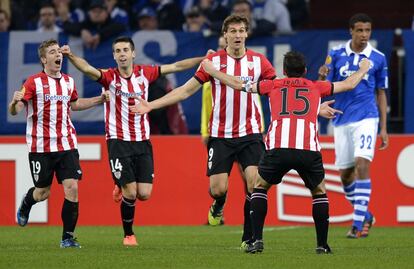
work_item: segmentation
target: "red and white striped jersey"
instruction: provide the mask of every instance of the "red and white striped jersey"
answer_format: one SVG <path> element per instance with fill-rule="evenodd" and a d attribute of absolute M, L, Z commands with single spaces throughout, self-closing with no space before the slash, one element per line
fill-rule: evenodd
<path fill-rule="evenodd" d="M 160 66 L 152 66 L 134 65 L 132 75 L 127 78 L 121 76 L 117 68 L 113 68 L 105 70 L 101 70 L 101 78 L 97 81 L 103 85 L 105 91 L 110 91 L 110 102 L 105 102 L 105 125 L 106 139 L 117 139 L 127 141 L 141 141 L 148 140 L 150 135 L 150 128 L 147 114 L 141 115 L 129 112 L 129 105 L 133 105 L 136 101 L 135 96 L 139 96 L 147 101 L 149 84 L 157 79 L 160 75 Z"/>
<path fill-rule="evenodd" d="M 196 73 L 194 77 L 202 84 L 211 80 L 212 90 L 212 101 L 213 107 L 209 123 L 209 128 L 210 136 L 221 138 L 235 138 L 244 136 L 255 133 L 261 133 L 262 127 L 262 111 L 258 94 L 247 93 L 236 90 L 224 84 L 210 76 L 202 67 Z M 206 57 L 211 60 L 216 69 L 230 75 L 236 76 L 245 81 L 251 81 L 256 82 L 263 79 L 274 79 L 276 76 L 275 71 L 271 64 L 263 55 L 247 49 L 244 56 L 236 59 L 229 56 L 225 50 L 221 50 Z"/>
<path fill-rule="evenodd" d="M 267 151 L 274 148 L 288 148 L 315 151 L 320 151 L 320 146 L 318 136 L 318 125 L 317 121 L 320 105 L 321 97 L 325 97 L 333 94 L 333 84 L 328 81 L 313 81 L 303 78 L 286 78 L 258 82 L 258 93 L 269 96 L 269 100 L 271 111 L 271 121 L 265 141 Z"/>
<path fill-rule="evenodd" d="M 68 75 L 61 73 L 61 77 L 58 79 L 50 77 L 43 71 L 28 78 L 22 87 L 25 91 L 24 96 L 22 101 L 26 103 L 27 117 L 26 139 L 30 152 L 53 152 L 69 150 L 77 148 L 77 143 L 76 132 L 70 118 L 70 102 L 78 100 L 78 96 L 73 78 Z"/>

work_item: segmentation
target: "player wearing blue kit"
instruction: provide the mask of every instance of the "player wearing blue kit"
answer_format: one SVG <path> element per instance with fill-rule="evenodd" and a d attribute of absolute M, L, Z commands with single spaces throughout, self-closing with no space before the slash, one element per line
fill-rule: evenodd
<path fill-rule="evenodd" d="M 353 205 L 354 209 L 352 229 L 347 234 L 347 238 L 356 238 L 368 236 L 369 229 L 374 221 L 374 217 L 368 210 L 371 193 L 370 165 L 373 159 L 378 128 L 378 122 L 380 122 L 380 135 L 382 142 L 380 149 L 385 149 L 388 145 L 388 140 L 386 116 L 387 101 L 385 91 L 388 87 L 387 63 L 384 54 L 373 47 L 369 42 L 372 29 L 372 20 L 368 15 L 360 13 L 352 16 L 349 22 L 350 32 L 352 39 L 344 44 L 332 49 L 326 59 L 325 65 L 319 69 L 319 79 L 327 79 L 331 81 L 342 81 L 358 70 L 358 64 L 364 58 L 368 58 L 371 62 L 370 70 L 358 86 L 352 91 L 340 93 L 335 96 L 335 108 L 344 112 L 333 120 L 334 129 L 336 164 L 340 171 L 341 180 L 343 184 L 346 197 Z"/>

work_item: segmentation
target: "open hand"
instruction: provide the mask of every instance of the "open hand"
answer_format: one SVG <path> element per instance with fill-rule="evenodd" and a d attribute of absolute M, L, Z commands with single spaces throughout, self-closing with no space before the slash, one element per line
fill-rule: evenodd
<path fill-rule="evenodd" d="M 149 103 L 150 102 L 148 102 L 140 97 L 133 97 L 137 100 L 134 105 L 129 105 L 129 111 L 137 114 L 142 115 L 151 111 L 152 109 Z"/>
<path fill-rule="evenodd" d="M 329 106 L 335 102 L 335 100 L 330 100 L 325 102 L 324 102 L 320 105 L 319 116 L 321 116 L 328 119 L 332 119 L 336 117 L 335 113 L 343 114 L 343 112 L 339 110 L 335 109 Z"/>

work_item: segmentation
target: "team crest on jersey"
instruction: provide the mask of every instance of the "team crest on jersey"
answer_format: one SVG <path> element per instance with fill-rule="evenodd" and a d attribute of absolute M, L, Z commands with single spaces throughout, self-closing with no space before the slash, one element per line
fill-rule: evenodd
<path fill-rule="evenodd" d="M 137 80 L 138 84 L 142 85 L 144 82 L 144 78 L 143 80 L 142 76 L 138 76 L 140 77 L 137 77 Z"/>
<path fill-rule="evenodd" d="M 121 177 L 121 171 L 115 171 L 114 174 L 115 178 L 119 180 Z"/>
<path fill-rule="evenodd" d="M 34 174 L 34 180 L 37 181 L 39 180 L 39 175 L 38 174 Z"/>
<path fill-rule="evenodd" d="M 208 169 L 211 169 L 212 165 L 212 161 L 209 161 L 208 164 Z"/>
<path fill-rule="evenodd" d="M 118 82 L 118 83 L 115 84 L 116 87 L 121 87 L 122 85 L 122 84 Z"/>
<path fill-rule="evenodd" d="M 247 62 L 248 69 L 251 70 L 254 68 L 254 62 Z"/>
<path fill-rule="evenodd" d="M 325 63 L 327 65 L 331 64 L 332 60 L 332 58 L 329 54 L 326 58 Z"/>
<path fill-rule="evenodd" d="M 49 85 L 45 84 L 44 86 L 43 84 L 43 88 L 47 89 L 48 87 L 49 89 Z"/>

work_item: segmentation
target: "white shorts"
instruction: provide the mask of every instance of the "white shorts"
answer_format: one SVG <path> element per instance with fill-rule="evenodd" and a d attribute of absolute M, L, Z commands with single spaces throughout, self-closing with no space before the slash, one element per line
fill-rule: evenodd
<path fill-rule="evenodd" d="M 375 147 L 378 129 L 379 118 L 369 118 L 361 121 L 339 126 L 334 128 L 335 157 L 336 157 L 335 164 L 339 169 L 345 169 L 355 166 L 355 157 L 361 157 L 372 161 L 374 156 Z"/>

